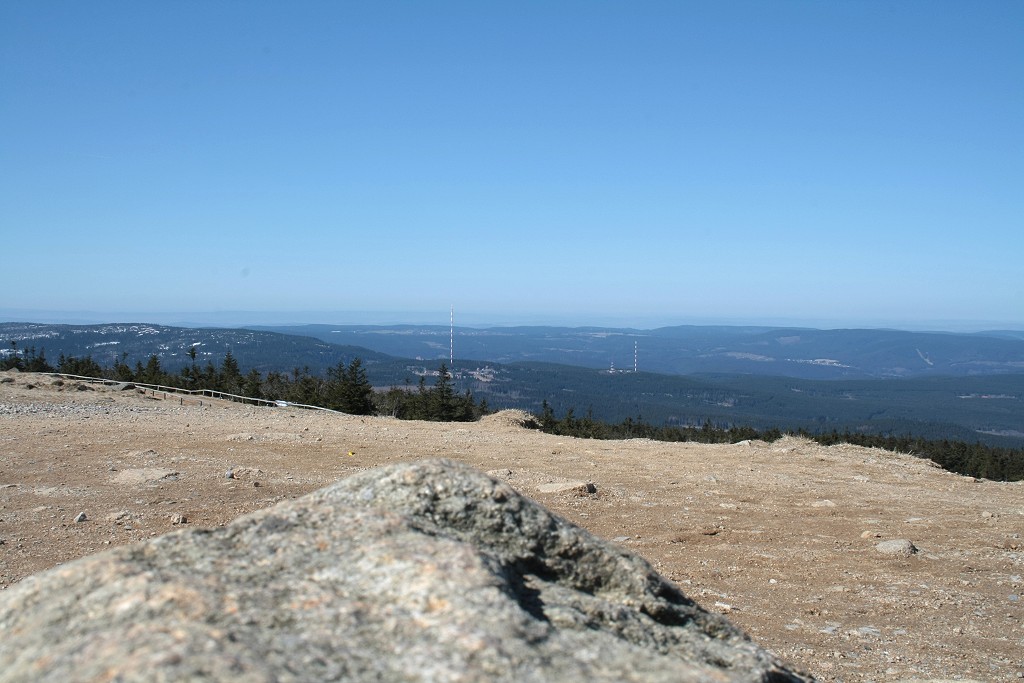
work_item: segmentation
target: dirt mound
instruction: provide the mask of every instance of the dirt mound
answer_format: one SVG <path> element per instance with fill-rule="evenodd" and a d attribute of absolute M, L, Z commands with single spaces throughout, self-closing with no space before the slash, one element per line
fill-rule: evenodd
<path fill-rule="evenodd" d="M 506 427 L 535 429 L 539 426 L 535 417 L 529 413 L 525 411 L 514 409 L 507 409 L 483 417 L 480 421 L 482 424 L 494 427 Z"/>

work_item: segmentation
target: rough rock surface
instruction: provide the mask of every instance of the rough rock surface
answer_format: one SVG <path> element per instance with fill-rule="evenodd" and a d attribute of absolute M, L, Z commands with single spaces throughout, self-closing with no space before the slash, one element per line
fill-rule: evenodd
<path fill-rule="evenodd" d="M 464 465 L 435 460 L 365 471 L 312 494 L 242 517 L 222 529 L 177 532 L 79 560 L 28 578 L 0 594 L 0 681 L 134 680 L 361 681 L 583 680 L 594 681 L 809 681 L 787 669 L 723 618 L 700 609 L 639 557 L 600 540 L 518 494 L 511 487 Z"/>

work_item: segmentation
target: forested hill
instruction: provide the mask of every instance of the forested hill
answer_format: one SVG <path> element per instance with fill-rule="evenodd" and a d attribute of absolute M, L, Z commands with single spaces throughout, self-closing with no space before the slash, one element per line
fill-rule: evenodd
<path fill-rule="evenodd" d="M 539 413 L 545 402 L 561 416 L 568 410 L 610 422 L 639 417 L 655 425 L 700 425 L 708 421 L 718 427 L 743 426 L 805 430 L 815 433 L 847 430 L 863 434 L 908 435 L 1021 447 L 1024 443 L 1024 373 L 910 377 L 895 379 L 814 379 L 743 374 L 699 374 L 682 376 L 633 370 L 630 365 L 616 363 L 616 370 L 537 362 L 499 363 L 471 360 L 456 353 L 452 374 L 454 387 L 460 394 L 467 390 L 494 409 L 513 407 Z M 172 373 L 224 363 L 228 350 L 243 374 L 251 371 L 284 373 L 295 378 L 325 375 L 328 369 L 361 358 L 370 382 L 380 390 L 396 386 L 414 389 L 421 378 L 434 383 L 440 364 L 449 360 L 449 329 L 439 329 L 418 359 L 394 357 L 360 346 L 332 344 L 307 336 L 237 329 L 180 328 L 143 324 L 120 324 L 77 326 L 0 323 L 0 361 L 10 362 L 14 353 L 26 361 L 44 352 L 51 366 L 58 367 L 60 356 L 92 359 L 101 366 L 146 364 L 155 355 L 161 368 Z M 392 333 L 375 332 L 347 337 L 364 341 L 404 336 L 402 331 L 391 327 Z M 461 349 L 468 336 L 456 337 L 456 350 Z M 410 338 L 423 334 L 418 328 L 408 328 Z M 718 333 L 701 328 L 710 337 Z"/>
<path fill-rule="evenodd" d="M 109 366 L 123 359 L 129 366 L 139 362 L 145 363 L 151 355 L 156 355 L 164 369 L 174 371 L 193 363 L 189 350 L 196 349 L 195 362 L 201 366 L 208 362 L 218 365 L 229 350 L 242 368 L 264 372 L 272 370 L 288 372 L 295 368 L 319 375 L 340 362 L 348 362 L 357 356 L 367 363 L 390 358 L 385 354 L 366 349 L 325 342 L 309 336 L 246 329 L 186 328 L 140 323 L 117 323 L 98 325 L 59 325 L 28 323 L 0 323 L 0 356 L 10 355 L 15 348 L 43 353 L 51 364 L 56 366 L 59 356 L 90 357 L 101 365 Z"/>
<path fill-rule="evenodd" d="M 603 369 L 638 369 L 645 372 L 686 375 L 698 373 L 747 374 L 822 379 L 854 379 L 980 375 L 1024 372 L 1024 333 L 1007 331 L 972 334 L 935 333 L 861 329 L 825 330 L 795 328 L 682 326 L 655 329 L 535 327 L 454 328 L 455 357 L 498 363 L 534 361 Z M 401 358 L 448 359 L 452 340 L 449 326 L 382 326 L 306 325 L 290 327 L 260 327 L 256 329 L 308 335 L 324 341 L 367 348 Z"/>

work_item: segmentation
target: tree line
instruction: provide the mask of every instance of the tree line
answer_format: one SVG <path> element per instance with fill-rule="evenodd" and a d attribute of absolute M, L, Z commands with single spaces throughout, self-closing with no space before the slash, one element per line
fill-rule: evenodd
<path fill-rule="evenodd" d="M 19 350 L 16 340 L 11 340 L 11 352 L 0 361 L 0 371 L 14 369 L 27 372 L 55 372 L 54 368 L 47 360 L 45 356 L 45 349 L 40 349 L 38 354 L 34 346 Z"/>
<path fill-rule="evenodd" d="M 342 361 L 328 369 L 325 376 L 312 375 L 307 368 L 294 368 L 291 373 L 271 371 L 265 375 L 254 369 L 244 373 L 229 350 L 218 367 L 209 360 L 202 366 L 196 362 L 195 347 L 188 352 L 191 362 L 178 373 L 167 372 L 161 366 L 159 356 L 151 355 L 145 365 L 139 360 L 131 367 L 124 357 L 115 360 L 113 366 L 102 366 L 89 356 L 82 358 L 61 356 L 56 369 L 49 367 L 30 371 L 52 372 L 192 390 L 210 390 L 250 398 L 318 406 L 356 415 L 389 415 L 397 418 L 436 421 L 473 421 L 490 411 L 485 400 L 477 403 L 470 391 L 456 393 L 452 376 L 445 364 L 440 364 L 434 386 L 427 386 L 425 378 L 421 376 L 415 388 L 408 379 L 405 385 L 377 392 L 369 381 L 362 360 L 357 357 L 347 364 Z"/>
<path fill-rule="evenodd" d="M 545 400 L 536 425 L 540 430 L 552 434 L 581 438 L 608 439 L 646 438 L 659 441 L 713 443 L 735 443 L 746 440 L 775 441 L 786 435 L 799 436 L 813 440 L 822 445 L 845 443 L 900 452 L 930 459 L 944 469 L 964 475 L 1000 481 L 1024 481 L 1024 450 L 953 440 L 934 440 L 906 435 L 900 436 L 842 432 L 812 433 L 802 429 L 784 431 L 777 428 L 762 430 L 741 426 L 719 427 L 706 420 L 701 426 L 659 426 L 648 423 L 641 417 L 625 419 L 618 423 L 609 423 L 594 419 L 589 411 L 580 419 L 570 407 L 562 418 L 557 418 L 551 406 Z"/>

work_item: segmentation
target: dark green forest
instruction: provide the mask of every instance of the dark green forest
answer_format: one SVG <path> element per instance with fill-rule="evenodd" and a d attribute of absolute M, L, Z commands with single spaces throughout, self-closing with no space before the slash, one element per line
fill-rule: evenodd
<path fill-rule="evenodd" d="M 797 378 L 744 375 L 693 375 L 684 377 L 649 373 L 595 371 L 584 368 L 537 363 L 520 363 L 501 367 L 500 380 L 488 386 L 471 385 L 475 394 L 485 394 L 493 407 L 520 407 L 537 414 L 545 399 L 560 416 L 570 408 L 589 411 L 599 420 L 614 423 L 639 416 L 650 424 L 686 427 L 710 422 L 714 427 L 750 426 L 763 431 L 779 425 L 811 433 L 850 432 L 888 436 L 910 434 L 933 440 L 979 441 L 995 446 L 1019 449 L 1024 447 L 1024 375 L 908 378 L 884 380 L 810 380 Z"/>

